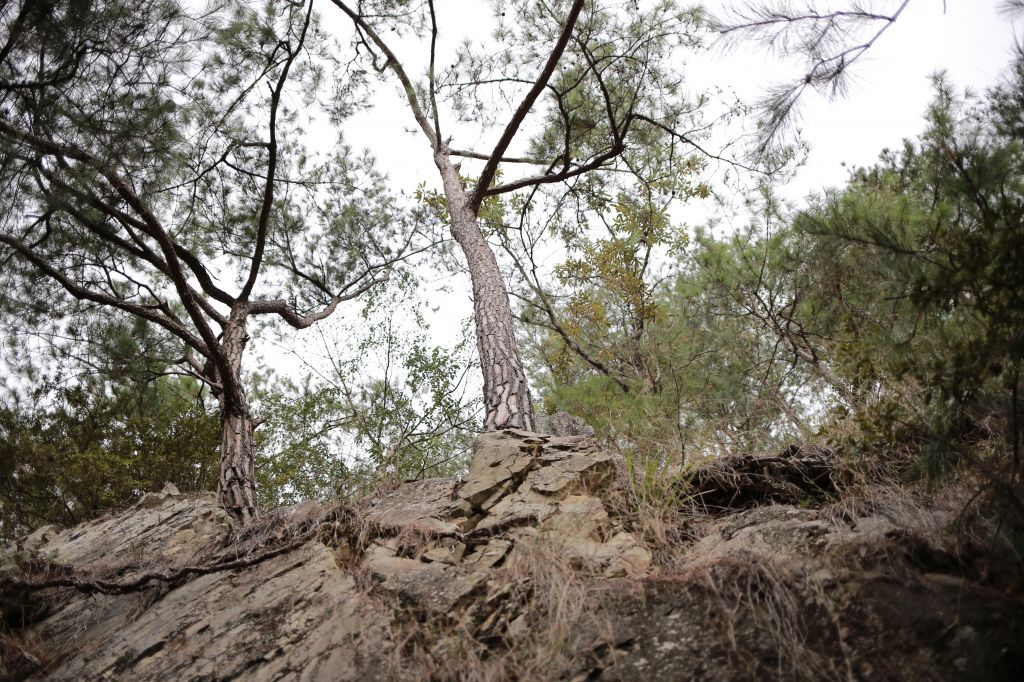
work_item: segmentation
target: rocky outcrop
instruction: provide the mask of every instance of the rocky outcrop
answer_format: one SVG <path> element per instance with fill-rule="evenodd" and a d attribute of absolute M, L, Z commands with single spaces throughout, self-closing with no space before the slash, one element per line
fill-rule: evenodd
<path fill-rule="evenodd" d="M 1011 642 L 1024 640 L 1024 605 L 1018 592 L 984 584 L 964 553 L 958 557 L 954 545 L 965 540 L 940 530 L 956 520 L 955 508 L 922 509 L 903 497 L 881 498 L 859 509 L 836 508 L 806 509 L 785 505 L 762 506 L 710 521 L 703 536 L 676 556 L 679 562 L 659 576 L 643 581 L 635 593 L 608 592 L 606 643 L 621 655 L 599 676 L 603 680 L 679 679 L 721 680 L 747 679 L 814 680 L 1013 680 L 1024 674 L 1024 652 Z"/>
<path fill-rule="evenodd" d="M 323 680 L 391 678 L 379 661 L 396 645 L 391 641 L 394 613 L 379 604 L 380 594 L 393 594 L 405 608 L 444 619 L 493 586 L 491 572 L 514 556 L 528 556 L 541 544 L 569 558 L 578 570 L 604 576 L 645 575 L 651 555 L 610 517 L 597 494 L 608 487 L 615 469 L 589 438 L 545 436 L 512 430 L 481 435 L 466 480 L 433 479 L 408 483 L 357 506 L 362 531 L 346 526 L 344 533 L 363 532 L 367 537 L 355 556 L 348 541 L 332 547 L 313 536 L 287 553 L 254 563 L 244 571 L 206 570 L 177 586 L 153 582 L 152 593 L 68 595 L 47 613 L 35 612 L 31 636 L 62 654 L 45 665 L 46 679 L 289 679 L 301 670 L 303 679 Z M 16 559 L 27 555 L 86 574 L 103 574 L 106 585 L 119 585 L 159 565 L 164 575 L 194 563 L 229 540 L 231 526 L 211 495 L 184 496 L 170 486 L 160 493 L 148 494 L 127 512 L 68 530 L 42 528 L 8 551 L 7 572 L 18 570 Z M 301 507 L 281 516 L 278 526 L 310 513 Z M 369 575 L 373 590 L 356 589 L 357 578 Z M 256 559 L 266 547 L 250 550 Z"/>
<path fill-rule="evenodd" d="M 914 507 L 904 497 L 832 500 L 839 492 L 808 496 L 808 488 L 767 485 L 814 502 L 813 508 L 771 503 L 750 508 L 753 477 L 792 473 L 793 457 L 738 462 L 733 477 L 718 463 L 692 480 L 706 492 L 743 490 L 743 508 L 730 512 L 720 499 L 710 515 L 652 516 L 611 498 L 616 463 L 586 436 L 554 436 L 508 430 L 481 436 L 465 480 L 431 479 L 407 483 L 348 507 L 305 504 L 275 514 L 242 531 L 234 531 L 211 495 L 182 495 L 172 488 L 146 496 L 131 509 L 72 529 L 43 528 L 6 549 L 0 567 L 0 603 L 6 625 L 0 662 L 7 677 L 58 680 L 355 680 L 482 679 L 649 680 L 824 679 L 1012 679 L 1024 669 L 1018 645 L 1024 635 L 1024 610 L 1012 586 L 993 584 L 966 559 L 961 540 L 944 530 L 958 514 L 954 506 Z M 56 587 L 31 591 L 47 580 Z"/>
<path fill-rule="evenodd" d="M 409 483 L 370 502 L 364 510 L 366 520 L 382 528 L 398 529 L 396 534 L 372 540 L 362 564 L 388 589 L 433 613 L 448 613 L 476 592 L 487 578 L 482 571 L 527 558 L 542 548 L 566 558 L 579 572 L 610 577 L 645 575 L 650 565 L 650 553 L 609 515 L 598 495 L 611 485 L 616 471 L 609 455 L 598 450 L 591 439 L 577 436 L 557 437 L 512 430 L 482 434 L 477 443 L 470 470 L 461 485 L 443 478 Z"/>
<path fill-rule="evenodd" d="M 471 548 L 467 560 L 481 553 L 493 555 L 505 548 L 513 552 L 531 552 L 533 543 L 541 543 L 562 553 L 579 570 L 599 572 L 607 577 L 644 575 L 650 564 L 650 554 L 611 520 L 597 494 L 609 488 L 617 474 L 611 456 L 596 449 L 592 440 L 586 437 L 550 437 L 522 432 L 505 431 L 482 435 L 464 485 L 460 488 L 455 510 Z"/>

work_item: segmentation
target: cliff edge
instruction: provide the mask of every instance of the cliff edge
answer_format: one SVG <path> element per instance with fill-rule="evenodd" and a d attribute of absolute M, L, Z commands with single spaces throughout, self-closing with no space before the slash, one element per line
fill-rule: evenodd
<path fill-rule="evenodd" d="M 42 528 L 5 549 L 0 562 L 0 607 L 4 621 L 0 677 L 45 680 L 399 680 L 440 679 L 687 680 L 791 679 L 884 680 L 1024 679 L 1024 608 L 1016 576 L 994 569 L 993 548 L 964 534 L 961 501 L 935 497 L 923 502 L 896 488 L 862 487 L 849 494 L 828 455 L 792 449 L 776 457 L 732 457 L 686 473 L 652 505 L 646 505 L 627 469 L 586 436 L 548 436 L 510 430 L 481 436 L 465 480 L 432 479 L 406 483 L 349 506 L 305 504 L 277 512 L 242 530 L 233 530 L 211 495 L 182 495 L 170 486 L 122 512 L 70 529 Z"/>

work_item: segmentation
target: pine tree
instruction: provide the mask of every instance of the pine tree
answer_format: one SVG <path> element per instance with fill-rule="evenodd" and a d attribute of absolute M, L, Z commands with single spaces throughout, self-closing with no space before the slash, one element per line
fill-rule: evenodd
<path fill-rule="evenodd" d="M 97 0 L 93 2 L 23 0 L 3 5 L 0 57 L 0 167 L 3 213 L 0 235 L 5 280 L 14 294 L 9 302 L 17 319 L 64 324 L 68 332 L 79 315 L 101 309 L 142 320 L 179 344 L 176 369 L 209 387 L 219 401 L 222 425 L 219 493 L 221 504 L 240 522 L 258 515 L 253 473 L 253 431 L 260 422 L 251 414 L 241 372 L 252 318 L 274 317 L 295 328 L 304 328 L 332 314 L 340 304 L 378 285 L 407 253 L 419 233 L 384 191 L 381 178 L 341 143 L 312 151 L 302 143 L 303 111 L 319 101 L 330 59 L 310 2 L 265 5 L 259 12 L 234 1 L 198 17 L 171 0 Z M 71 300 L 71 318 L 54 320 L 49 302 Z"/>

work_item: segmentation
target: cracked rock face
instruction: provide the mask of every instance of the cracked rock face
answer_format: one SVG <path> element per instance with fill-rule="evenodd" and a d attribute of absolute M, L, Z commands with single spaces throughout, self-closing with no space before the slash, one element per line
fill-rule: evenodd
<path fill-rule="evenodd" d="M 615 466 L 610 456 L 599 451 L 591 438 L 582 436 L 549 436 L 509 429 L 480 435 L 475 448 L 470 470 L 461 485 L 444 478 L 408 483 L 370 503 L 365 514 L 369 521 L 398 530 L 399 535 L 374 540 L 362 563 L 387 588 L 430 612 L 447 612 L 468 600 L 483 583 L 480 572 L 540 550 L 565 558 L 578 571 L 609 577 L 645 575 L 652 557 L 633 537 L 616 526 L 597 495 L 606 490 L 615 477 Z M 400 532 L 416 529 L 429 537 L 418 547 L 406 547 Z"/>
<path fill-rule="evenodd" d="M 563 410 L 550 415 L 537 415 L 534 420 L 537 433 L 559 436 L 595 436 L 595 430 L 580 417 L 568 413 Z"/>
<path fill-rule="evenodd" d="M 330 680 L 382 679 L 373 663 L 386 653 L 360 645 L 371 632 L 385 639 L 388 619 L 357 589 L 352 576 L 339 571 L 333 550 L 313 539 L 290 552 L 242 570 L 210 573 L 172 587 L 122 595 L 69 595 L 30 631 L 29 640 L 43 642 L 50 658 L 39 680 L 283 680 L 287 679 Z M 142 566 L 196 561 L 195 551 L 228 534 L 228 523 L 213 494 L 185 495 L 169 489 L 147 495 L 125 513 L 60 532 L 34 533 L 22 547 L 40 557 L 81 568 L 100 568 L 137 558 Z"/>
<path fill-rule="evenodd" d="M 465 480 L 433 479 L 411 482 L 348 507 L 306 503 L 271 516 L 261 532 L 235 537 L 213 494 L 183 495 L 172 488 L 147 495 L 127 511 L 69 529 L 42 528 L 0 553 L 0 587 L 5 576 L 31 578 L 48 560 L 79 576 L 97 574 L 120 579 L 223 557 L 245 559 L 277 546 L 251 564 L 204 572 L 128 594 L 85 594 L 56 588 L 34 593 L 38 600 L 5 601 L 13 592 L 0 589 L 0 609 L 10 630 L 0 638 L 0 678 L 48 680 L 191 680 L 322 681 L 454 679 L 675 680 L 890 680 L 1023 679 L 1024 606 L 1018 596 L 955 575 L 956 562 L 933 536 L 950 519 L 928 512 L 917 527 L 888 512 L 882 497 L 860 509 L 806 509 L 776 504 L 705 517 L 706 527 L 668 561 L 662 554 L 655 569 L 650 554 L 610 511 L 602 497 L 615 476 L 615 462 L 584 435 L 555 436 L 509 430 L 482 435 Z M 4 648 L 17 648 L 34 666 L 12 675 Z M 506 657 L 521 653 L 542 655 L 523 669 L 505 668 Z"/>
<path fill-rule="evenodd" d="M 354 573 L 338 567 L 351 557 L 314 539 L 293 550 L 241 570 L 206 573 L 178 584 L 122 595 L 69 593 L 34 624 L 29 637 L 62 654 L 45 668 L 45 679 L 205 680 L 216 679 L 279 680 L 365 680 L 393 678 L 396 673 L 381 662 L 396 645 L 392 640 L 396 611 L 381 606 L 381 596 L 428 618 L 452 619 L 457 613 L 491 614 L 486 626 L 495 632 L 509 625 L 496 623 L 499 602 L 508 589 L 494 579 L 495 568 L 542 543 L 590 575 L 644 575 L 651 556 L 612 521 L 598 496 L 614 478 L 613 462 L 587 436 L 549 436 L 511 430 L 481 435 L 466 480 L 431 479 L 407 483 L 357 507 L 374 537 L 361 553 Z M 129 565 L 118 577 L 131 577 L 153 568 L 201 562 L 204 549 L 226 541 L 231 524 L 211 495 L 182 495 L 170 485 L 159 493 L 149 493 L 124 513 L 65 530 L 43 527 L 7 551 L 9 557 L 19 552 L 82 571 Z M 358 575 L 370 576 L 373 588 L 357 587 Z"/>
<path fill-rule="evenodd" d="M 225 537 L 230 529 L 228 516 L 217 508 L 210 496 L 183 495 L 170 483 L 159 493 L 148 493 L 123 514 L 99 519 L 62 531 L 50 526 L 40 528 L 19 543 L 22 550 L 42 550 L 47 559 L 56 563 L 72 565 L 85 565 L 155 553 L 159 555 L 183 555 L 202 543 Z"/>
<path fill-rule="evenodd" d="M 615 468 L 610 456 L 596 451 L 591 439 L 584 437 L 539 436 L 511 430 L 481 435 L 464 488 L 459 491 L 459 498 L 465 502 L 461 507 L 471 513 L 467 529 L 482 534 L 497 529 L 539 523 L 558 511 L 561 500 L 572 494 L 604 491 L 614 479 Z"/>
<path fill-rule="evenodd" d="M 388 527 L 412 529 L 426 534 L 449 535 L 457 532 L 459 528 L 457 523 L 446 518 L 445 511 L 450 504 L 458 487 L 457 480 L 433 478 L 404 484 L 391 493 L 369 502 L 364 511 L 367 520 Z"/>
<path fill-rule="evenodd" d="M 509 429 L 482 434 L 476 445 L 470 469 L 460 488 L 441 480 L 408 483 L 375 503 L 370 509 L 368 518 L 385 524 L 398 520 L 435 533 L 440 538 L 424 547 L 414 558 L 457 566 L 470 571 L 500 565 L 510 553 L 534 551 L 540 542 L 567 559 L 579 570 L 611 577 L 644 575 L 650 564 L 650 554 L 612 521 L 598 495 L 609 487 L 617 473 L 611 456 L 598 450 L 593 440 L 585 436 L 549 436 Z M 386 553 L 398 551 L 383 544 L 378 549 Z"/>
<path fill-rule="evenodd" d="M 547 436 L 507 430 L 481 435 L 465 485 L 459 492 L 459 511 L 466 514 L 464 527 L 470 538 L 485 538 L 504 533 L 501 543 L 513 552 L 531 552 L 539 542 L 564 556 L 579 570 L 597 573 L 610 577 L 644 575 L 650 564 L 650 554 L 629 534 L 621 531 L 608 515 L 599 496 L 615 481 L 617 466 L 609 454 L 598 451 L 589 436 Z M 474 552 L 489 551 L 487 546 Z"/>

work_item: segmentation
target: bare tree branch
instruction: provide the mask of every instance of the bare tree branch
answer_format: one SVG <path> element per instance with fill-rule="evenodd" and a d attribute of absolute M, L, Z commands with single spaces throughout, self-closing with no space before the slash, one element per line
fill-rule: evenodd
<path fill-rule="evenodd" d="M 257 225 L 257 234 L 248 277 L 238 298 L 241 302 L 249 299 L 259 274 L 266 242 L 267 233 L 276 185 L 275 178 L 278 161 L 277 118 L 281 95 L 293 62 L 301 51 L 312 16 L 313 2 L 310 0 L 297 44 L 294 49 L 289 45 L 284 46 L 288 55 L 271 96 L 269 129 L 268 160 L 262 205 Z"/>
<path fill-rule="evenodd" d="M 599 168 L 622 153 L 625 149 L 625 144 L 617 144 L 600 154 L 592 158 L 587 163 L 568 170 L 564 170 L 557 173 L 540 175 L 523 178 L 504 184 L 492 187 L 485 192 L 485 196 L 489 196 L 507 193 L 529 186 L 555 183 L 584 174 Z"/>
<path fill-rule="evenodd" d="M 253 315 L 266 314 L 276 314 L 295 329 L 304 329 L 318 321 L 329 317 L 341 302 L 351 300 L 368 291 L 375 286 L 388 280 L 388 275 L 372 278 L 363 285 L 356 289 L 343 295 L 337 295 L 321 310 L 305 316 L 299 314 L 283 299 L 278 299 L 252 302 L 249 307 L 248 312 Z"/>
<path fill-rule="evenodd" d="M 360 30 L 367 34 L 386 57 L 387 61 L 383 68 L 390 68 L 398 78 L 402 85 L 406 97 L 416 121 L 434 148 L 436 148 L 439 141 L 419 102 L 414 86 L 401 63 L 391 49 L 360 13 L 349 7 L 347 3 L 342 0 L 330 0 L 340 9 L 356 24 Z"/>
<path fill-rule="evenodd" d="M 151 231 L 152 236 L 160 246 L 168 269 L 168 276 L 174 286 L 181 301 L 200 335 L 205 352 L 218 368 L 225 384 L 225 391 L 234 396 L 240 392 L 240 388 L 228 370 L 228 361 L 193 294 L 189 286 L 176 254 L 175 245 L 158 219 L 120 176 L 105 164 L 88 152 L 66 144 L 59 144 L 24 131 L 0 119 L 0 133 L 27 144 L 48 155 L 71 158 L 100 173 L 123 200 L 136 212 Z"/>
<path fill-rule="evenodd" d="M 428 74 L 428 84 L 435 139 L 439 140 L 442 139 L 436 95 L 435 60 L 438 32 L 435 8 L 433 0 L 428 0 L 428 4 L 431 24 L 430 60 Z"/>
<path fill-rule="evenodd" d="M 501 158 L 505 153 L 525 118 L 555 71 L 563 53 L 569 42 L 579 16 L 585 4 L 584 0 L 575 0 L 564 23 L 561 33 L 535 83 L 527 93 L 510 119 L 482 171 L 468 203 L 471 210 L 477 212 L 484 197 L 492 193 L 488 190 L 497 170 Z"/>
<path fill-rule="evenodd" d="M 205 356 L 210 357 L 211 353 L 207 344 L 201 339 L 192 334 L 178 321 L 156 312 L 153 308 L 125 301 L 114 296 L 91 290 L 74 282 L 60 270 L 50 264 L 27 246 L 14 238 L 0 234 L 0 242 L 9 246 L 42 273 L 57 283 L 77 299 L 89 301 L 123 310 L 160 326 L 167 330 Z"/>
<path fill-rule="evenodd" d="M 502 163 L 510 163 L 548 166 L 550 162 L 542 159 L 529 157 L 502 157 L 499 161 Z M 449 154 L 453 156 L 482 160 L 489 160 L 491 155 L 465 150 L 449 149 Z"/>

